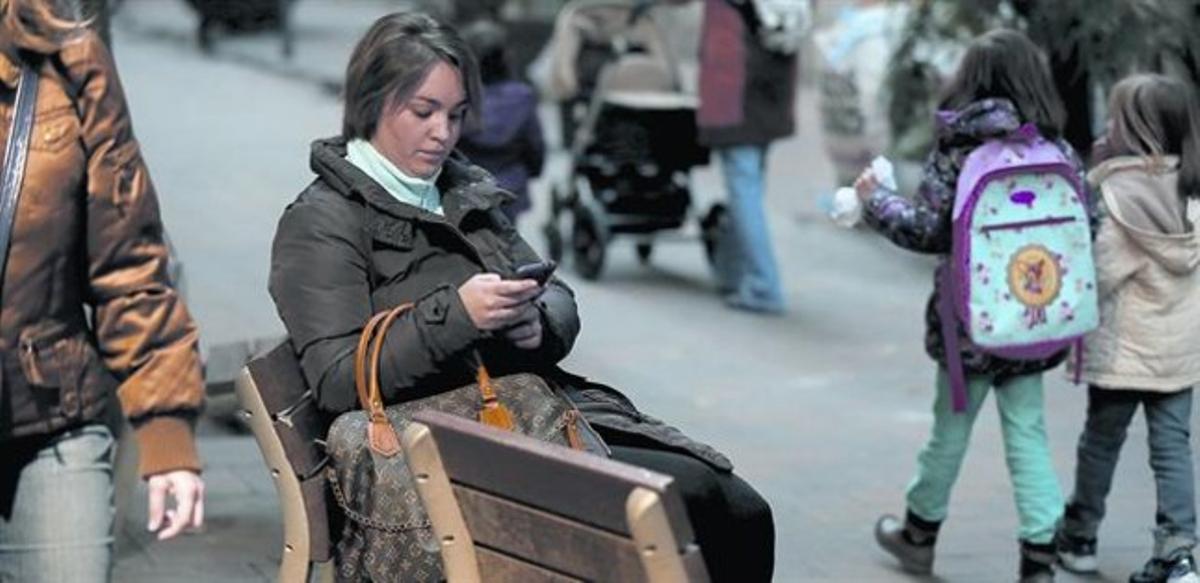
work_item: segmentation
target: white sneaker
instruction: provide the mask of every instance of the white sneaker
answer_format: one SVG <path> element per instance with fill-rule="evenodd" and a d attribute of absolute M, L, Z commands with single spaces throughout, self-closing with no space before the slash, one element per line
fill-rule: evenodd
<path fill-rule="evenodd" d="M 1078 574 L 1093 574 L 1098 573 L 1099 567 L 1096 550 L 1096 540 L 1070 536 L 1059 532 L 1055 537 L 1056 552 L 1059 563 L 1065 570 Z"/>
<path fill-rule="evenodd" d="M 1200 575 L 1197 574 L 1192 558 L 1189 556 L 1185 556 L 1170 564 L 1167 574 L 1166 583 L 1200 583 Z"/>

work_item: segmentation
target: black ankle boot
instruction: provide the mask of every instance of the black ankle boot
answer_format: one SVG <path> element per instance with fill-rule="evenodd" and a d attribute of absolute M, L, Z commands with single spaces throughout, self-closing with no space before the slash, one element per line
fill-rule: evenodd
<path fill-rule="evenodd" d="M 934 548 L 940 523 L 926 521 L 909 511 L 903 521 L 892 515 L 886 515 L 880 518 L 876 526 L 875 534 L 878 544 L 886 551 L 899 560 L 904 570 L 916 574 L 931 574 L 934 555 Z"/>
<path fill-rule="evenodd" d="M 1020 583 L 1046 583 L 1054 581 L 1054 565 L 1056 561 L 1056 550 L 1053 543 L 1039 544 L 1021 540 L 1020 547 Z"/>

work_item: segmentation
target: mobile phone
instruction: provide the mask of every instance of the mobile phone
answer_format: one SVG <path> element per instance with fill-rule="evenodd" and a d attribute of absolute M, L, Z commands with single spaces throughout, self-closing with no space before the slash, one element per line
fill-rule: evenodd
<path fill-rule="evenodd" d="M 550 278 L 557 266 L 555 262 L 551 260 L 547 260 L 522 265 L 516 268 L 512 277 L 508 278 L 513 280 L 526 279 L 533 279 L 537 281 L 539 285 L 544 285 Z"/>

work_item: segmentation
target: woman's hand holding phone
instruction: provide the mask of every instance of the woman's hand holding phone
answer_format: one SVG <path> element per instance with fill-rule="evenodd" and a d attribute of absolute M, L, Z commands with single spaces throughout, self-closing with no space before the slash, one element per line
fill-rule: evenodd
<path fill-rule="evenodd" d="M 539 296 L 543 289 L 532 279 L 505 280 L 495 273 L 481 273 L 473 276 L 458 288 L 458 293 L 471 320 L 478 329 L 484 331 L 494 331 L 506 329 L 524 322 L 528 319 L 527 308 L 533 307 L 532 300 Z"/>
<path fill-rule="evenodd" d="M 507 278 L 512 280 L 533 279 L 540 285 L 546 285 L 558 265 L 553 260 L 546 260 L 522 265 L 516 268 L 513 275 Z"/>
<path fill-rule="evenodd" d="M 541 312 L 531 299 L 528 303 L 520 307 L 520 314 L 515 317 L 515 321 L 508 327 L 504 329 L 504 335 L 517 347 L 528 350 L 536 349 L 541 346 L 543 331 L 541 321 Z M 535 283 L 540 293 L 552 275 L 557 265 L 552 261 L 540 261 L 519 266 L 506 279 L 514 282 Z"/>

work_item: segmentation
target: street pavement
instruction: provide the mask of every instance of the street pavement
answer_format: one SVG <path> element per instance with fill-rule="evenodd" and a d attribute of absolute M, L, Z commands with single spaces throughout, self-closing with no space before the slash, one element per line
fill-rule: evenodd
<path fill-rule="evenodd" d="M 639 264 L 629 241 L 614 241 L 600 282 L 585 282 L 565 268 L 561 273 L 578 291 L 584 328 L 566 367 L 623 389 L 646 410 L 729 452 L 740 473 L 771 501 L 777 524 L 777 581 L 909 581 L 872 542 L 872 525 L 881 512 L 903 512 L 903 491 L 929 426 L 933 367 L 922 352 L 923 310 L 933 261 L 897 249 L 865 231 L 837 229 L 820 215 L 815 200 L 836 186 L 821 146 L 813 92 L 806 88 L 799 101 L 800 134 L 773 147 L 769 162 L 771 228 L 791 307 L 785 318 L 770 318 L 728 310 L 719 301 L 699 243 L 695 239 L 660 242 L 648 267 Z M 206 351 L 220 344 L 277 335 L 283 331 L 266 291 L 269 248 L 278 214 L 312 178 L 307 166 L 309 141 L 338 132 L 340 111 L 334 91 L 353 42 L 374 18 L 404 4 L 379 0 L 302 0 L 295 7 L 296 57 L 283 60 L 277 36 L 219 39 L 213 56 L 200 55 L 193 41 L 194 18 L 182 1 L 126 0 L 114 22 L 115 51 L 138 133 L 160 195 L 164 219 L 185 264 L 188 302 L 201 327 Z M 116 582 L 203 581 L 273 581 L 281 550 L 280 515 L 273 486 L 253 440 L 229 420 L 227 398 L 199 427 L 208 491 L 206 528 L 175 541 L 155 543 L 145 531 L 144 489 L 138 491 L 121 526 Z M 1002 581 L 1014 579 L 1017 562 L 1016 520 L 996 415 L 982 414 L 937 548 L 936 581 Z M 1147 462 L 1145 425 L 1139 418 L 1131 428 L 1100 539 L 1103 575 L 1094 581 L 1123 581 L 1149 554 L 1154 511 L 1153 485 Z M 1075 443 L 1083 419 L 1084 393 L 1055 371 L 1047 375 L 1047 423 L 1055 464 L 1065 489 L 1071 485 Z M 521 227 L 536 246 L 547 185 L 561 175 L 564 161 L 559 153 L 535 189 L 540 205 Z M 696 208 L 704 209 L 723 194 L 719 173 L 710 166 L 694 172 Z"/>

